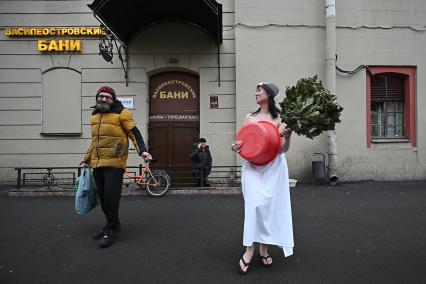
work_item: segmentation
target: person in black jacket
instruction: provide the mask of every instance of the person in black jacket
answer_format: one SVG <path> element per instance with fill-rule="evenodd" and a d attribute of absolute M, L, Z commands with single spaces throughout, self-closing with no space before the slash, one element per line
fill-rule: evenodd
<path fill-rule="evenodd" d="M 207 177 L 211 171 L 212 161 L 212 157 L 208 145 L 206 145 L 206 138 L 199 138 L 198 143 L 193 151 L 190 156 L 192 163 L 192 169 L 194 180 L 196 186 L 206 186 L 206 187 L 210 186 L 209 181 L 208 183 Z"/>

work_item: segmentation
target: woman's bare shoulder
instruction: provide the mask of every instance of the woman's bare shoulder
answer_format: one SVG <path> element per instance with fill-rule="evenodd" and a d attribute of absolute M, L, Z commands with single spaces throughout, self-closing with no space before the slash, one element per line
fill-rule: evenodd
<path fill-rule="evenodd" d="M 252 113 L 248 113 L 245 118 L 245 119 L 244 123 L 247 124 L 245 123 L 250 123 L 254 121 L 254 117 Z"/>

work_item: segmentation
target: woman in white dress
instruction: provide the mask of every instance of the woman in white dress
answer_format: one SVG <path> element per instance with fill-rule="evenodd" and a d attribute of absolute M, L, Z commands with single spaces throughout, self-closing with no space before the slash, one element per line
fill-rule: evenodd
<path fill-rule="evenodd" d="M 268 245 L 276 245 L 282 248 L 285 257 L 292 255 L 294 246 L 288 171 L 286 160 L 284 153 L 289 149 L 292 130 L 282 123 L 274 99 L 279 93 L 279 89 L 274 83 L 258 83 L 256 90 L 256 103 L 260 106 L 258 110 L 247 115 L 244 124 L 262 121 L 269 121 L 277 127 L 282 138 L 280 152 L 275 159 L 266 165 L 256 166 L 245 160 L 242 167 L 242 186 L 245 208 L 243 243 L 246 249 L 238 264 L 238 269 L 241 274 L 247 273 L 255 250 L 255 243 L 259 243 L 259 258 L 262 265 L 266 267 L 271 266 L 273 261 L 268 252 Z M 234 141 L 231 148 L 237 153 L 243 145 L 242 141 Z"/>

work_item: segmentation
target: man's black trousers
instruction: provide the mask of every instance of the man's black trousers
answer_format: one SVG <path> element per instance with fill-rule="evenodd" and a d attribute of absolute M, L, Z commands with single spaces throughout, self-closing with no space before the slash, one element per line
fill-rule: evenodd
<path fill-rule="evenodd" d="M 209 188 L 210 184 L 207 178 L 208 174 L 208 172 L 206 168 L 201 167 L 201 168 L 194 169 L 192 174 L 193 176 L 194 183 L 195 183 L 197 187 L 205 186 Z"/>
<path fill-rule="evenodd" d="M 101 208 L 105 215 L 107 222 L 106 228 L 111 229 L 115 229 L 119 223 L 119 207 L 121 195 L 122 186 L 124 170 L 120 168 L 100 167 L 102 168 L 95 168 L 93 171 L 94 178 L 97 186 L 97 190 L 101 203 Z"/>

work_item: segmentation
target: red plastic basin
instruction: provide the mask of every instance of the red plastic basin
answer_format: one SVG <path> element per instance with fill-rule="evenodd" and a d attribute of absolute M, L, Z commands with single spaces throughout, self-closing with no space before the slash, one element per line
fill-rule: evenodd
<path fill-rule="evenodd" d="M 266 121 L 259 121 L 261 122 L 247 124 L 241 128 L 237 135 L 236 141 L 244 141 L 239 153 L 241 157 L 256 165 L 264 165 L 272 161 L 278 154 L 280 150 L 281 142 L 280 136 L 277 127 L 271 123 Z"/>

